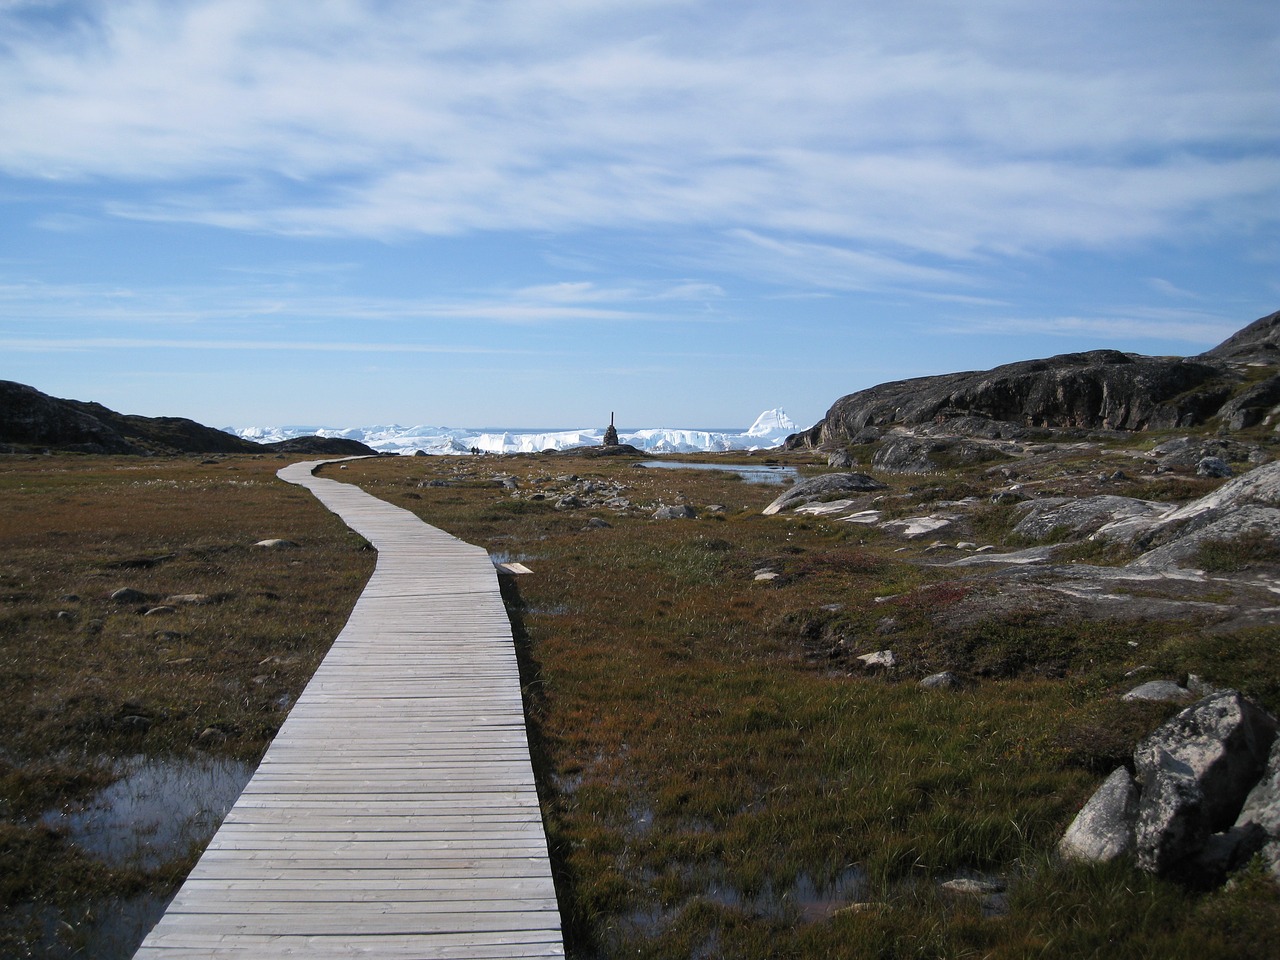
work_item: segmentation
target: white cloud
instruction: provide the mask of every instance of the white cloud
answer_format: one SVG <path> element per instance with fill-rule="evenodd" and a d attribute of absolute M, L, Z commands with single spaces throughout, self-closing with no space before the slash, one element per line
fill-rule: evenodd
<path fill-rule="evenodd" d="M 1237 331 L 1241 325 L 1238 317 L 1227 318 L 1209 311 L 1169 308 L 1130 307 L 1095 316 L 1058 316 L 981 319 L 949 324 L 939 332 L 996 335 L 1035 334 L 1079 338 L 1087 337 L 1089 341 L 1176 341 L 1206 349 L 1216 345 Z"/>
<path fill-rule="evenodd" d="M 40 27 L 28 2 L 0 7 L 0 169 L 15 177 L 106 183 L 106 210 L 117 216 L 292 235 L 386 237 L 496 230 L 685 227 L 775 236 L 830 259 L 835 248 L 855 249 L 854 278 L 924 270 L 906 264 L 918 255 L 962 261 L 1067 248 L 1107 249 L 1197 226 L 1227 231 L 1274 220 L 1280 168 L 1274 153 L 1276 67 L 1265 37 L 1276 19 L 1269 2 L 1244 0 L 1206 12 L 1196 3 L 1036 5 L 924 2 L 907 11 L 816 0 L 812 3 L 572 0 L 410 3 L 406 2 L 197 0 L 84 3 L 74 24 Z"/>

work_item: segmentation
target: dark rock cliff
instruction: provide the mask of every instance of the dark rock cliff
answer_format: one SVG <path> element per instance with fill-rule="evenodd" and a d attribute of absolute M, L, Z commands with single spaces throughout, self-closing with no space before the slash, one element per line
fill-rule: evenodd
<path fill-rule="evenodd" d="M 177 453 L 261 453 L 274 451 L 315 453 L 374 454 L 373 450 L 352 440 L 331 444 L 318 438 L 298 438 L 294 446 L 261 445 L 187 419 L 167 417 L 154 418 L 120 414 L 98 403 L 53 398 L 30 386 L 10 381 L 0 381 L 0 452 L 55 450 L 90 453 L 136 455 L 167 455 Z M 316 440 L 321 446 L 304 444 L 305 439 Z"/>
<path fill-rule="evenodd" d="M 1007 423 L 1022 428 L 1137 430 L 1198 426 L 1218 417 L 1227 429 L 1242 429 L 1260 422 L 1280 399 L 1280 374 L 1258 381 L 1256 367 L 1280 366 L 1280 316 L 1279 312 L 1254 322 L 1214 349 L 1192 358 L 1160 357 L 1101 350 L 1012 363 L 985 371 L 957 373 L 886 383 L 840 398 L 817 425 L 788 439 L 788 448 L 836 446 L 855 441 L 890 426 L 914 427 L 944 421 L 955 423 Z"/>

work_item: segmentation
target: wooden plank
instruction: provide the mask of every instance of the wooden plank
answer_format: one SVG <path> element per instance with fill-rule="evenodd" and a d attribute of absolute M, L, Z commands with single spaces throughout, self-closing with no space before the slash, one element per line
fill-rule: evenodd
<path fill-rule="evenodd" d="M 217 959 L 290 957 L 471 958 L 563 957 L 563 940 L 525 729 L 518 665 L 494 566 L 487 554 L 352 486 L 313 477 L 314 462 L 280 470 L 280 478 L 305 486 L 378 550 L 377 566 L 340 636 L 298 700 L 237 804 L 136 956 Z"/>

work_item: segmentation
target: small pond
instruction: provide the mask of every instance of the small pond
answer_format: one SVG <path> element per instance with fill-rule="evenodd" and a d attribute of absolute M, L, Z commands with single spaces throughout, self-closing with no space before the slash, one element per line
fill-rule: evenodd
<path fill-rule="evenodd" d="M 208 842 L 253 774 L 254 764 L 200 755 L 181 759 L 152 759 L 136 756 L 116 763 L 119 778 L 86 803 L 46 812 L 40 822 L 59 833 L 89 856 L 115 867 L 129 866 L 150 872 Z M 22 955 L 57 960 L 128 960 L 163 912 L 170 897 L 151 893 L 125 898 L 85 900 L 57 905 L 20 904 L 0 921 L 0 941 L 21 944 Z"/>
<path fill-rule="evenodd" d="M 642 461 L 637 466 L 648 468 L 703 470 L 711 470 L 737 474 L 745 481 L 751 483 L 784 485 L 797 483 L 800 478 L 797 468 L 773 464 L 752 465 L 703 463 L 668 461 Z"/>

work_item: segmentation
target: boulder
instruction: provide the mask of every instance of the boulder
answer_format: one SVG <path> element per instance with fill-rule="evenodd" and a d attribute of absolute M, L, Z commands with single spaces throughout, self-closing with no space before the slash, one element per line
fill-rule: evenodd
<path fill-rule="evenodd" d="M 679 505 L 668 505 L 660 506 L 652 515 L 653 519 L 664 520 L 693 519 L 696 518 L 696 512 L 691 506 L 681 504 Z"/>
<path fill-rule="evenodd" d="M 1168 874 L 1203 852 L 1209 836 L 1232 828 L 1248 795 L 1262 773 L 1278 728 L 1275 719 L 1235 691 L 1225 691 L 1190 705 L 1142 741 L 1135 750 L 1134 761 L 1141 794 L 1135 828 L 1135 847 L 1138 866 L 1158 874 Z"/>
<path fill-rule="evenodd" d="M 808 503 L 838 498 L 840 494 L 851 492 L 866 492 L 885 489 L 886 485 L 865 474 L 841 472 L 821 475 L 800 481 L 778 497 L 761 511 L 765 515 L 771 515 Z"/>
<path fill-rule="evenodd" d="M 897 664 L 897 658 L 891 650 L 881 650 L 856 657 L 867 669 L 882 670 L 888 670 L 894 668 Z"/>
<path fill-rule="evenodd" d="M 1138 791 L 1127 769 L 1122 766 L 1112 773 L 1081 810 L 1069 827 L 1059 844 L 1058 849 L 1063 858 L 1093 862 L 1110 862 L 1129 853 L 1133 845 L 1133 834 L 1138 805 Z"/>
<path fill-rule="evenodd" d="M 1205 457 L 1197 462 L 1196 472 L 1198 476 L 1214 478 L 1228 478 L 1234 475 L 1230 465 L 1220 457 Z"/>
<path fill-rule="evenodd" d="M 1194 696 L 1190 691 L 1173 681 L 1165 680 L 1153 680 L 1144 683 L 1124 694 L 1121 699 L 1127 701 L 1141 700 L 1145 701 L 1172 702 L 1186 700 Z"/>
<path fill-rule="evenodd" d="M 1261 778 L 1248 795 L 1235 824 L 1235 828 L 1258 827 L 1262 833 L 1261 853 L 1268 868 L 1276 878 L 1280 881 L 1280 738 L 1273 743 L 1266 768 Z"/>
<path fill-rule="evenodd" d="M 128 587 L 124 587 L 113 591 L 110 597 L 114 602 L 125 604 L 145 603 L 151 599 L 149 595 L 134 588 Z"/>
<path fill-rule="evenodd" d="M 255 543 L 254 545 L 259 548 L 276 550 L 287 549 L 294 549 L 299 548 L 299 544 L 290 540 L 278 538 L 270 538 Z"/>
<path fill-rule="evenodd" d="M 827 460 L 827 465 L 833 469 L 842 470 L 848 470 L 857 465 L 852 454 L 847 450 L 842 449 L 829 453 Z"/>
<path fill-rule="evenodd" d="M 944 671 L 926 677 L 919 681 L 919 686 L 924 689 L 935 690 L 953 690 L 958 689 L 963 685 L 960 677 L 950 671 Z"/>

